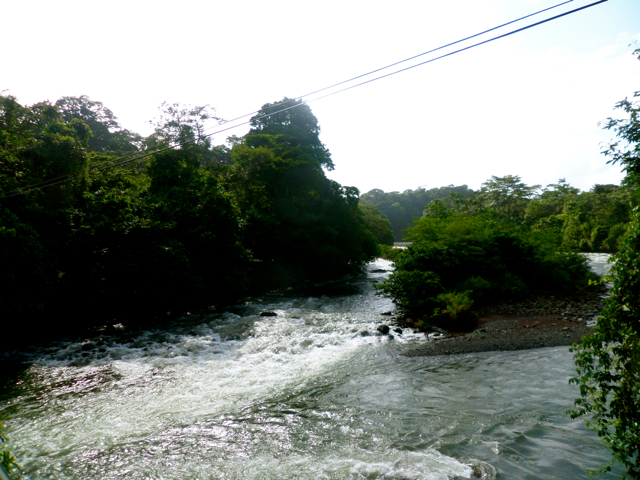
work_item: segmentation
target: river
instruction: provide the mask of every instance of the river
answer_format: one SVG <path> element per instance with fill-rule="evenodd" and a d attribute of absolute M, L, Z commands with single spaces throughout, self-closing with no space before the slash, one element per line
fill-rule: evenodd
<path fill-rule="evenodd" d="M 568 347 L 546 348 L 517 352 L 493 352 L 442 357 L 404 357 L 402 353 L 428 339 L 407 329 L 391 338 L 374 334 L 388 317 L 381 314 L 394 308 L 389 300 L 375 296 L 372 283 L 385 277 L 393 266 L 383 259 L 370 264 L 368 276 L 345 283 L 334 283 L 303 292 L 261 297 L 222 313 L 196 317 L 162 329 L 105 336 L 91 349 L 78 339 L 32 349 L 25 354 L 30 366 L 13 375 L 1 389 L 0 406 L 11 440 L 9 446 L 23 467 L 26 479 L 383 479 L 448 480 L 456 478 L 539 479 L 620 478 L 620 470 L 594 477 L 585 472 L 609 462 L 609 452 L 581 420 L 572 421 L 566 414 L 578 392 L 568 381 L 575 371 Z M 603 271 L 606 256 L 591 255 L 593 269 Z M 264 311 L 276 312 L 277 316 L 259 316 Z"/>

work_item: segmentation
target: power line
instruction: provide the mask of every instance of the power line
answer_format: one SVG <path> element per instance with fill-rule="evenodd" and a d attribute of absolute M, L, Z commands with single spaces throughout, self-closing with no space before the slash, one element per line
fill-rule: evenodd
<path fill-rule="evenodd" d="M 479 36 L 511 24 L 539 14 L 572 2 L 573 0 L 566 1 L 521 17 L 456 41 L 419 54 L 354 77 L 294 98 L 293 100 L 301 100 L 304 98 L 356 80 L 392 67 L 434 52 Z M 76 178 L 85 174 L 80 174 L 73 176 L 64 175 L 24 187 L 15 193 L 20 193 L 34 189 L 40 188 L 44 188 L 62 183 L 59 180 Z M 135 154 L 133 153 L 121 157 L 96 164 L 89 167 L 90 170 L 103 170 L 100 167 L 107 164 L 114 166 L 120 165 L 121 161 Z M 245 114 L 224 122 L 226 124 L 239 120 L 258 113 L 260 110 Z M 137 160 L 146 157 L 150 155 L 141 155 L 130 160 Z M 287 103 L 286 102 L 278 102 L 271 105 L 273 107 Z M 176 147 L 188 144 L 186 143 L 177 143 Z M 243 122 L 233 128 L 247 124 L 247 122 Z M 210 136 L 221 132 L 218 131 L 205 136 Z M 208 127 L 205 131 L 216 127 Z M 7 198 L 15 195 L 10 195 L 3 198 Z M 165 150 L 160 150 L 155 152 L 158 153 Z M 280 113 L 275 111 L 273 114 Z"/>
<path fill-rule="evenodd" d="M 200 139 L 195 139 L 187 141 L 172 146 L 168 146 L 151 152 L 146 152 L 132 158 L 120 161 L 117 159 L 104 163 L 113 163 L 100 168 L 95 168 L 103 164 L 91 166 L 90 169 L 100 171 L 126 164 L 135 161 L 182 146 L 197 142 Z M 29 191 L 35 190 L 39 190 L 53 186 L 62 184 L 73 179 L 85 176 L 85 172 L 73 175 L 63 176 L 34 185 L 25 187 L 9 195 L 4 196 L 5 199 L 20 195 Z M 289 107 L 258 117 L 258 119 L 265 118 L 295 108 L 306 103 L 302 103 L 293 105 Z M 228 127 L 203 136 L 205 137 L 210 136 L 251 123 L 247 121 L 242 123 Z M 40 186 L 36 186 L 47 182 L 55 182 Z M 123 159 L 127 157 L 120 157 Z M 54 181 L 60 179 L 60 181 Z"/>
<path fill-rule="evenodd" d="M 301 101 L 304 98 L 373 74 L 411 60 L 476 37 L 538 14 L 571 2 L 574 0 L 570 0 L 519 18 L 465 38 L 394 63 L 338 83 L 292 99 L 302 102 L 274 112 L 257 117 L 258 120 L 264 118 L 349 90 L 435 61 L 514 34 L 608 1 L 609 0 L 601 0 L 569 11 L 503 34 L 416 64 L 341 89 L 310 100 Z M 138 160 L 172 149 L 194 143 L 204 137 L 208 137 L 251 123 L 249 120 L 216 131 L 199 137 L 199 138 L 138 155 L 128 159 L 128 155 L 89 167 L 94 170 L 100 171 L 129 163 Z M 84 176 L 85 172 L 75 175 L 58 177 L 22 188 L 11 194 L 2 198 L 10 198 L 37 189 L 42 189 L 61 184 L 78 177 Z M 260 110 L 237 117 L 224 123 L 229 123 L 241 119 L 259 112 Z M 288 101 L 276 102 L 271 107 L 288 103 Z M 111 164 L 100 168 L 96 168 L 106 163 Z"/>
<path fill-rule="evenodd" d="M 525 19 L 556 8 L 574 1 L 575 0 L 568 0 L 563 2 L 521 17 L 464 38 L 410 57 L 402 60 L 351 78 L 297 97 L 294 97 L 293 100 L 301 100 L 304 98 L 330 89 L 356 80 L 406 62 L 460 43 L 465 41 L 485 34 Z M 235 118 L 223 123 L 229 123 L 241 119 L 259 112 L 259 110 Z M 275 102 L 272 106 L 280 105 L 287 102 Z M 204 130 L 208 130 L 215 127 L 211 127 Z"/>
<path fill-rule="evenodd" d="M 309 101 L 307 103 L 325 98 L 332 95 L 339 93 L 379 80 L 435 61 L 470 49 L 514 34 L 551 21 L 565 16 L 608 1 L 609 0 L 600 0 L 590 4 L 541 21 L 504 34 L 454 51 L 414 65 L 359 83 L 325 95 Z"/>
<path fill-rule="evenodd" d="M 574 0 L 568 0 L 566 1 L 530 14 L 505 23 L 489 29 L 464 38 L 436 48 L 388 65 L 369 72 L 335 84 L 315 91 L 296 98 L 297 100 L 344 84 L 350 82 L 395 66 L 437 51 L 463 42 L 509 25 L 544 12 L 572 2 Z"/>
<path fill-rule="evenodd" d="M 293 100 L 301 100 L 304 98 L 356 80 L 428 54 L 465 41 L 533 16 L 558 7 L 573 1 L 573 0 L 566 1 L 505 23 L 492 28 L 422 53 L 394 63 L 337 83 L 298 97 Z M 23 188 L 10 195 L 3 197 L 8 198 L 31 190 L 45 188 L 63 183 L 68 180 L 84 175 L 84 173 L 70 176 L 62 176 L 40 182 Z M 100 171 L 104 169 L 99 167 L 106 164 L 110 164 L 109 168 L 121 165 L 130 162 L 126 161 L 121 161 L 134 154 L 130 154 L 122 157 L 90 166 L 88 169 Z M 159 150 L 128 159 L 132 162 L 166 150 L 170 148 L 174 148 L 185 145 L 194 141 L 190 141 L 181 143 Z M 230 123 L 249 116 L 259 112 L 259 110 L 234 118 L 224 123 Z M 205 135 L 207 137 L 228 130 L 228 128 Z M 236 128 L 240 126 L 245 125 L 250 122 L 243 122 L 230 128 Z M 370 80 L 357 85 L 356 86 L 376 80 L 385 76 Z M 279 102 L 272 105 L 273 106 L 281 105 L 287 102 Z M 333 93 L 336 93 L 349 89 L 354 87 L 350 87 Z M 281 112 L 277 111 L 265 116 L 273 115 Z M 320 99 L 330 95 L 326 95 L 315 100 Z"/>

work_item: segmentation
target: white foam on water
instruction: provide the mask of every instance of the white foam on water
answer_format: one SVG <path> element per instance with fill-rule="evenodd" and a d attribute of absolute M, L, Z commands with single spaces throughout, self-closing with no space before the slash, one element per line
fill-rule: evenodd
<path fill-rule="evenodd" d="M 236 461 L 231 465 L 211 465 L 195 466 L 183 472 L 186 478 L 237 479 L 304 479 L 315 480 L 319 479 L 388 480 L 450 480 L 454 478 L 471 478 L 473 474 L 472 468 L 434 450 L 423 452 L 393 452 L 389 455 L 375 455 L 368 452 L 349 452 L 350 456 L 331 455 L 321 458 L 310 455 L 295 455 L 278 458 L 267 455 Z"/>
<path fill-rule="evenodd" d="M 103 478 L 119 462 L 127 478 L 142 467 L 134 458 L 122 454 L 121 445 L 144 445 L 143 450 L 148 453 L 155 439 L 181 454 L 189 437 L 189 426 L 220 417 L 233 418 L 238 425 L 248 409 L 277 397 L 296 394 L 321 377 L 344 374 L 344 365 L 362 362 L 379 354 L 394 355 L 407 343 L 423 341 L 425 336 L 407 331 L 394 337 L 375 335 L 376 327 L 388 320 L 378 314 L 393 308 L 388 300 L 374 297 L 368 289 L 364 294 L 335 298 L 284 299 L 252 309 L 241 315 L 229 312 L 202 317 L 202 322 L 165 330 L 151 330 L 128 336 L 106 336 L 88 349 L 83 342 L 66 342 L 48 351 L 37 352 L 29 376 L 35 393 L 13 399 L 10 406 L 27 412 L 22 419 L 14 418 L 10 425 L 13 437 L 21 439 L 16 451 L 25 465 L 31 464 L 46 479 L 45 473 L 61 478 L 72 478 L 79 467 L 83 478 Z M 228 432 L 220 437 L 218 448 L 227 453 L 241 450 L 249 457 L 211 464 L 205 450 L 182 462 L 181 473 L 172 475 L 170 467 L 160 478 L 398 478 L 443 479 L 468 474 L 469 466 L 433 451 L 410 453 L 379 445 L 372 452 L 356 450 L 341 458 L 337 453 L 350 442 L 348 434 L 338 441 L 331 455 L 312 456 L 289 455 L 270 460 L 257 450 L 243 444 L 242 436 L 232 435 L 222 426 L 216 425 L 210 428 Z M 265 427 L 266 442 L 278 446 L 282 435 L 288 437 L 298 421 L 294 416 L 277 428 Z M 161 468 L 156 461 L 140 459 L 147 469 Z M 78 466 L 87 462 L 97 462 L 94 473 Z M 278 316 L 259 316 L 261 310 L 274 311 Z M 200 468 L 207 465 L 218 473 L 210 475 Z M 389 267 L 389 263 L 379 262 L 372 268 Z M 370 278 L 383 278 L 386 273 L 372 273 Z M 252 417 L 248 421 L 253 429 L 257 420 Z M 118 461 L 103 461 L 115 454 Z M 252 429 L 251 438 L 261 438 Z"/>

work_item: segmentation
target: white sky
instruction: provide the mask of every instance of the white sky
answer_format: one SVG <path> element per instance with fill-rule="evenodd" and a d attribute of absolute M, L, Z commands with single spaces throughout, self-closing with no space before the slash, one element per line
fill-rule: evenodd
<path fill-rule="evenodd" d="M 110 2 L 20 0 L 1 5 L 3 58 L 0 64 L 0 87 L 24 104 L 86 94 L 111 109 L 124 127 L 145 135 L 151 131 L 148 121 L 156 117 L 161 101 L 216 107 L 218 115 L 228 119 L 257 110 L 262 104 L 304 94 L 481 31 L 559 2 L 546 0 L 348 1 L 305 2 L 300 0 L 170 1 L 114 0 Z M 586 191 L 595 183 L 618 183 L 622 177 L 619 167 L 608 166 L 600 149 L 613 136 L 599 128 L 597 123 L 615 114 L 613 104 L 640 89 L 640 63 L 630 53 L 640 46 L 640 0 L 609 0 L 608 2 L 491 43 L 310 104 L 322 127 L 321 138 L 330 150 L 337 168 L 328 175 L 342 184 L 357 186 L 363 193 L 375 187 L 386 191 L 465 184 L 475 189 L 491 176 L 520 175 L 525 183 L 546 185 L 562 178 Z M 500 30 L 499 34 L 590 3 L 583 0 L 577 1 Z M 215 143 L 223 143 L 228 134 L 244 135 L 246 126 L 213 138 Z"/>

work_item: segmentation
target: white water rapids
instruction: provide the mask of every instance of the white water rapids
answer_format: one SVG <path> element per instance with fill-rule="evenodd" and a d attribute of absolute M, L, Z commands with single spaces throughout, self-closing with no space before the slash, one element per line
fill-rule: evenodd
<path fill-rule="evenodd" d="M 392 264 L 380 259 L 370 265 L 368 277 L 287 296 L 266 296 L 223 313 L 195 318 L 162 329 L 105 336 L 89 348 L 81 338 L 31 350 L 26 356 L 30 366 L 12 375 L 1 390 L 0 409 L 6 419 L 11 449 L 22 465 L 27 479 L 376 479 L 447 480 L 456 478 L 561 479 L 595 478 L 585 472 L 608 462 L 608 451 L 582 421 L 571 421 L 566 414 L 578 392 L 567 381 L 575 373 L 568 347 L 423 358 L 400 355 L 428 339 L 407 329 L 392 337 L 375 335 L 376 328 L 390 319 L 380 314 L 394 309 L 391 301 L 375 296 L 371 283 L 387 276 Z M 606 256 L 591 256 L 595 270 L 602 269 Z M 276 312 L 276 317 L 260 317 L 262 311 Z"/>

